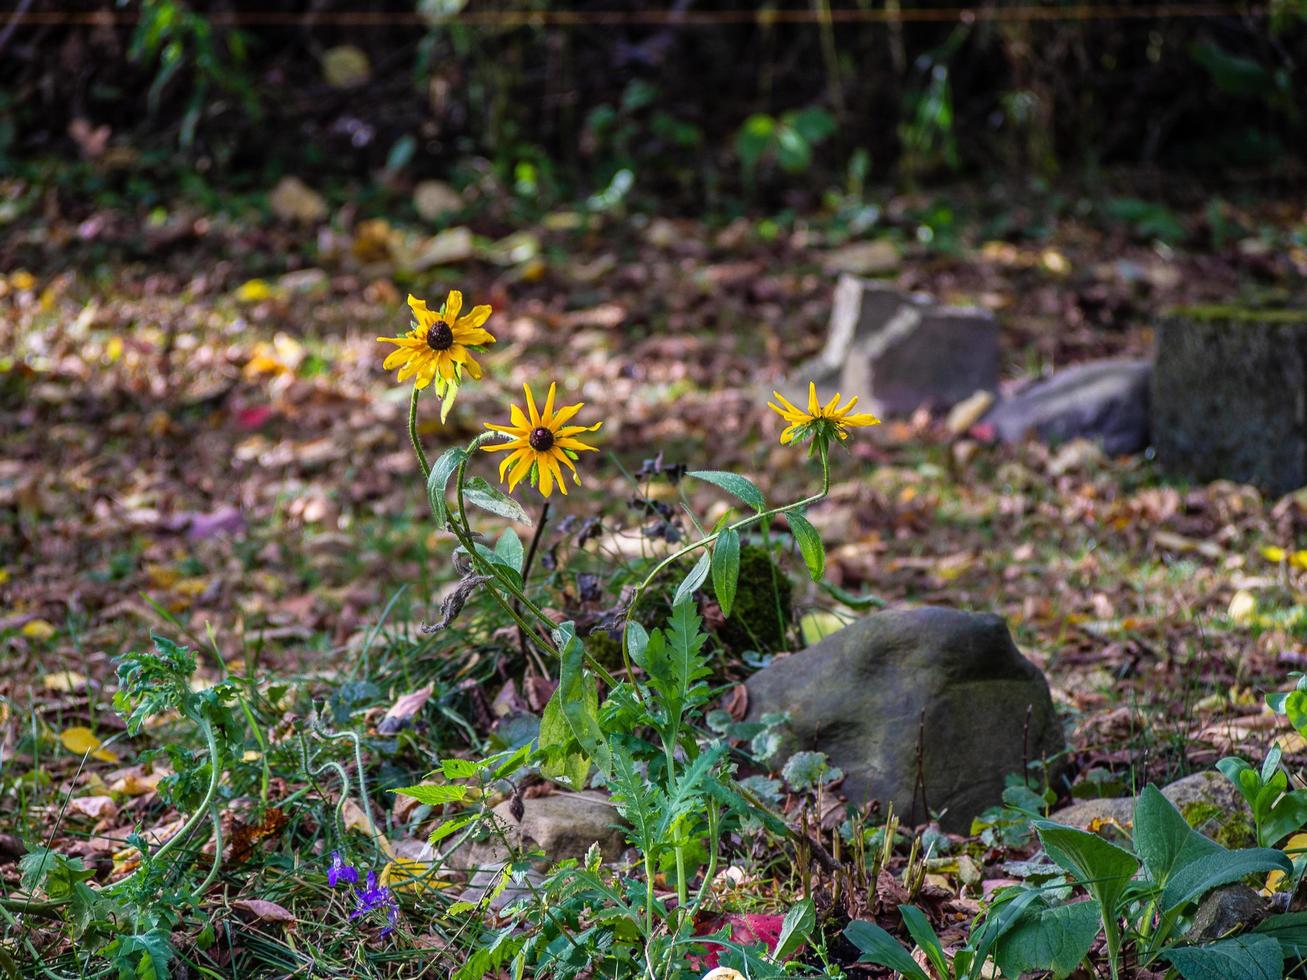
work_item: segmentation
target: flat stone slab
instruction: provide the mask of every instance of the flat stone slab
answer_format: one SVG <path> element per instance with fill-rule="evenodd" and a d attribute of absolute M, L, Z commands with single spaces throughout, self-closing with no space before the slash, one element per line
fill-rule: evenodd
<path fill-rule="evenodd" d="M 806 398 L 807 380 L 816 379 L 823 390 L 838 388 L 846 397 L 858 395 L 861 405 L 882 416 L 904 416 L 922 407 L 942 411 L 982 390 L 997 391 L 999 376 L 998 322 L 992 313 L 981 308 L 939 305 L 929 295 L 906 293 L 887 284 L 846 274 L 840 276 L 836 284 L 827 341 L 824 351 L 784 389 L 786 396 Z"/>
<path fill-rule="evenodd" d="M 1307 485 L 1307 312 L 1245 310 L 1217 308 L 1174 312 L 1159 323 L 1152 391 L 1152 438 L 1161 465 L 1171 474 L 1201 482 L 1223 479 L 1252 484 L 1271 494 L 1281 495 Z"/>
<path fill-rule="evenodd" d="M 748 680 L 750 721 L 770 712 L 789 712 L 789 733 L 773 762 L 779 767 L 795 750 L 821 751 L 847 775 L 841 789 L 854 804 L 876 799 L 909 821 L 924 822 L 931 811 L 942 812 L 941 825 L 951 831 L 968 831 L 972 818 L 1000 802 L 1006 775 L 1023 772 L 1028 762 L 1051 758 L 1063 752 L 1065 742 L 1044 675 L 1017 650 L 1002 617 L 935 607 L 875 613 L 831 635 L 806 650 L 775 661 Z"/>
<path fill-rule="evenodd" d="M 1115 455 L 1135 453 L 1147 448 L 1150 436 L 1149 397 L 1152 363 L 1145 359 L 1110 359 L 1074 365 L 1026 387 L 998 404 L 982 419 L 1002 442 L 1016 443 L 1032 435 L 1046 442 L 1066 442 L 1080 437 L 1096 442 L 1108 453 Z"/>

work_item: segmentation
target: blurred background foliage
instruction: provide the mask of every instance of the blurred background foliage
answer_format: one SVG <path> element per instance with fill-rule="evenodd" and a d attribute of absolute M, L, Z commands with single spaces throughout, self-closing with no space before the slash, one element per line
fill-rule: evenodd
<path fill-rule="evenodd" d="M 1307 141 L 1307 84 L 1299 67 L 1307 53 L 1307 0 L 1165 9 L 1127 0 L 1087 7 L 1073 2 L 986 3 L 962 11 L 934 0 L 794 0 L 765 4 L 668 0 L 655 9 L 637 0 L 401 0 L 363 5 L 347 0 L 249 5 L 151 0 L 50 5 L 29 1 L 0 14 L 0 168 L 29 178 L 54 165 L 82 174 L 98 189 L 116 186 L 146 196 L 177 184 L 256 190 L 283 176 L 388 183 L 438 176 L 462 187 L 490 178 L 537 206 L 585 197 L 601 208 L 644 197 L 668 212 L 747 204 L 804 208 L 833 185 L 856 193 L 867 180 L 914 185 L 962 176 L 1091 174 L 1104 167 L 1140 166 L 1175 172 L 1299 180 Z"/>

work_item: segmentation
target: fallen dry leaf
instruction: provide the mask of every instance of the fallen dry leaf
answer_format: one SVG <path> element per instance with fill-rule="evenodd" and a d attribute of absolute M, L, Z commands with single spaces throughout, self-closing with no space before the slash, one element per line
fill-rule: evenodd
<path fill-rule="evenodd" d="M 255 919 L 259 921 L 294 925 L 297 921 L 293 913 L 277 903 L 266 900 L 256 899 L 238 899 L 231 904 L 233 908 L 248 913 Z"/>

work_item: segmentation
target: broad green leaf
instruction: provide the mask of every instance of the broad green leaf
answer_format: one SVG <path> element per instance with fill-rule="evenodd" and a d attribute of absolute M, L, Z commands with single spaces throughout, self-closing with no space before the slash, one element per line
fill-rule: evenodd
<path fill-rule="evenodd" d="M 429 842 L 434 844 L 460 830 L 476 820 L 478 816 L 476 813 L 465 813 L 459 816 L 446 821 L 437 826 L 431 833 L 429 837 Z"/>
<path fill-rule="evenodd" d="M 514 530 L 510 527 L 505 529 L 496 544 L 495 552 L 517 571 L 522 572 L 524 560 L 524 549 L 520 539 Z"/>
<path fill-rule="evenodd" d="M 715 596 L 724 616 L 729 616 L 734 603 L 738 582 L 740 559 L 740 539 L 737 531 L 731 528 L 725 528 L 719 535 L 712 552 L 711 569 Z"/>
<path fill-rule="evenodd" d="M 444 784 L 422 784 L 394 789 L 392 792 L 412 798 L 423 804 L 432 805 L 442 805 L 447 803 L 464 801 L 467 797 L 469 790 L 468 786 Z"/>
<path fill-rule="evenodd" d="M 1165 888 L 1178 868 L 1186 866 L 1202 857 L 1223 851 L 1222 847 L 1191 828 L 1177 809 L 1154 785 L 1148 785 L 1141 793 L 1136 803 L 1134 814 L 1134 843 L 1136 853 L 1142 860 L 1154 885 L 1159 888 Z"/>
<path fill-rule="evenodd" d="M 448 522 L 448 511 L 445 497 L 448 484 L 458 466 L 468 458 L 468 452 L 460 447 L 454 447 L 444 452 L 436 461 L 429 474 L 427 487 L 430 504 L 438 525 L 442 527 Z"/>
<path fill-rule="evenodd" d="M 1121 898 L 1139 866 L 1136 857 L 1096 835 L 1050 821 L 1032 821 L 1050 859 L 1072 875 L 1100 905 L 1104 919 L 1115 923 Z"/>
<path fill-rule="evenodd" d="M 633 620 L 628 620 L 625 632 L 625 641 L 627 645 L 627 653 L 633 663 L 639 664 L 643 662 L 645 651 L 649 642 L 649 635 L 640 623 Z"/>
<path fill-rule="evenodd" d="M 1013 927 L 997 940 L 996 961 L 1002 975 L 1016 977 L 1031 972 L 1049 971 L 1059 980 L 1073 972 L 1084 958 L 1101 930 L 1101 916 L 1098 904 L 1093 899 L 1025 912 Z"/>
<path fill-rule="evenodd" d="M 724 471 L 692 471 L 685 474 L 689 477 L 713 484 L 733 495 L 759 512 L 763 511 L 766 505 L 763 493 L 752 481 L 740 475 Z"/>
<path fill-rule="evenodd" d="M 582 752 L 567 752 L 567 746 L 578 744 L 563 710 L 558 691 L 554 692 L 542 713 L 540 726 L 539 745 L 546 758 L 540 767 L 540 772 L 548 778 L 577 790 L 584 789 L 591 765 L 590 759 Z M 597 713 L 597 692 L 591 685 L 585 692 L 588 698 L 593 691 L 596 699 L 593 709 Z"/>
<path fill-rule="evenodd" d="M 553 631 L 553 638 L 560 654 L 560 683 L 555 695 L 559 700 L 564 715 L 582 749 L 606 775 L 611 771 L 611 755 L 598 719 L 597 707 L 598 701 L 596 680 L 584 669 L 584 647 L 575 634 L 574 626 L 570 621 L 562 624 Z"/>
<path fill-rule="evenodd" d="M 1307 958 L 1307 912 L 1294 912 L 1270 916 L 1255 927 L 1254 933 L 1272 936 L 1279 942 L 1285 955 L 1297 959 Z"/>
<path fill-rule="evenodd" d="M 505 518 L 527 524 L 531 524 L 531 518 L 517 501 L 490 484 L 481 477 L 473 477 L 464 483 L 464 497 L 465 503 Z"/>
<path fill-rule="evenodd" d="M 1217 852 L 1206 855 L 1177 869 L 1163 892 L 1161 902 L 1163 910 L 1168 912 L 1188 902 L 1197 900 L 1216 887 L 1238 880 L 1248 875 L 1265 873 L 1277 869 L 1289 874 L 1292 870 L 1292 862 L 1282 851 L 1266 848 L 1252 848 L 1230 851 L 1222 848 Z"/>
<path fill-rule="evenodd" d="M 787 913 L 782 923 L 780 934 L 772 954 L 773 958 L 779 961 L 784 959 L 799 949 L 807 939 L 816 923 L 815 909 L 811 899 L 804 899 L 793 906 Z"/>
<path fill-rule="evenodd" d="M 673 607 L 689 600 L 693 594 L 703 583 L 709 574 L 711 557 L 709 553 L 705 552 L 677 588 L 672 601 Z"/>
<path fill-rule="evenodd" d="M 911 905 L 904 904 L 898 907 L 900 914 L 909 933 L 916 944 L 926 955 L 937 974 L 942 977 L 949 975 L 948 963 L 938 936 L 923 912 Z"/>
<path fill-rule="evenodd" d="M 813 582 L 820 580 L 824 571 L 825 561 L 825 549 L 820 535 L 812 524 L 803 516 L 795 512 L 787 512 L 786 516 L 793 536 L 799 548 Z"/>
<path fill-rule="evenodd" d="M 1238 936 L 1213 943 L 1197 946 L 1172 947 L 1160 954 L 1169 961 L 1184 980 L 1282 980 L 1284 968 L 1283 957 L 1280 944 L 1270 936 L 1252 934 Z"/>
<path fill-rule="evenodd" d="M 912 958 L 906 949 L 886 931 L 874 923 L 856 919 L 845 928 L 844 937 L 862 953 L 859 962 L 874 963 L 894 971 L 911 980 L 932 980 L 929 976 Z"/>
<path fill-rule="evenodd" d="M 475 776 L 481 767 L 477 762 L 468 759 L 454 758 L 441 760 L 440 766 L 442 773 L 447 779 L 466 779 Z"/>

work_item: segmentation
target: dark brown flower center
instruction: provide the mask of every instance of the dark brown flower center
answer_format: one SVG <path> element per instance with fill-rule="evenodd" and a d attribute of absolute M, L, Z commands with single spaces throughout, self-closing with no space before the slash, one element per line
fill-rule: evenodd
<path fill-rule="evenodd" d="M 531 448 L 539 452 L 545 452 L 553 447 L 555 440 L 553 432 L 549 429 L 542 426 L 532 430 L 529 436 L 528 441 Z"/>
<path fill-rule="evenodd" d="M 427 344 L 433 351 L 443 351 L 448 349 L 454 344 L 454 337 L 452 329 L 447 323 L 437 322 L 429 328 L 426 339 Z"/>

